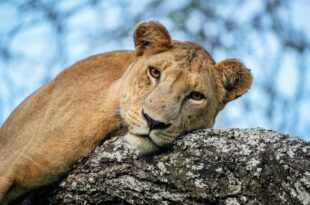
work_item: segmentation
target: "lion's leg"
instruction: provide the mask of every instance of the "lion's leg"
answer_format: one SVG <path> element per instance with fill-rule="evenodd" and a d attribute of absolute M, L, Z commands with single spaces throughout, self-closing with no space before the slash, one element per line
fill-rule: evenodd
<path fill-rule="evenodd" d="M 0 170 L 0 205 L 7 205 L 9 204 L 27 191 L 28 189 L 16 185 L 16 174 L 17 174 L 16 170 L 16 166 L 10 166 L 12 167 L 6 166 L 8 167 L 4 170 L 5 169 Z"/>
<path fill-rule="evenodd" d="M 7 173 L 7 174 L 0 176 L 0 205 L 6 205 L 7 203 L 5 201 L 6 195 L 9 189 L 12 187 L 13 183 L 13 179 L 10 174 L 11 173 Z"/>
<path fill-rule="evenodd" d="M 17 199 L 26 193 L 29 192 L 29 189 L 21 186 L 17 186 L 13 185 L 7 192 L 3 199 L 3 201 L 1 201 L 0 205 L 5 205 L 9 204 Z"/>

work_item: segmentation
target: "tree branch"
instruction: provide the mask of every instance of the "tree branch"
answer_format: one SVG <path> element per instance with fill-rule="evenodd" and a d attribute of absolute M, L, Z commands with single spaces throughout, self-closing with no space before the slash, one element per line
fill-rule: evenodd
<path fill-rule="evenodd" d="M 305 141 L 272 131 L 261 129 L 208 129 L 196 131 L 180 138 L 167 150 L 154 156 L 144 157 L 138 157 L 123 141 L 121 137 L 112 138 L 99 147 L 92 153 L 77 163 L 71 173 L 58 185 L 34 192 L 25 198 L 23 203 L 34 204 L 177 204 L 304 204 L 309 204 L 310 178 L 310 143 Z"/>

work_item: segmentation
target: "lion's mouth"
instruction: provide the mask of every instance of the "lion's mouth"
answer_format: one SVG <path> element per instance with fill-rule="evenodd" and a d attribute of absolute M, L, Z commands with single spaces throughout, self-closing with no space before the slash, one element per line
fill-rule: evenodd
<path fill-rule="evenodd" d="M 129 131 L 129 133 L 140 138 L 147 138 L 151 140 L 152 140 L 150 136 L 148 135 L 150 134 L 140 134 L 134 133 Z"/>
<path fill-rule="evenodd" d="M 160 147 L 160 145 L 159 145 L 154 141 L 150 135 L 150 133 L 146 134 L 140 134 L 129 132 L 131 134 L 141 139 L 143 139 L 148 140 L 148 141 L 153 143 L 155 145 Z"/>
<path fill-rule="evenodd" d="M 145 134 L 141 134 L 143 135 L 136 135 L 142 138 L 150 138 L 151 139 L 149 135 Z"/>

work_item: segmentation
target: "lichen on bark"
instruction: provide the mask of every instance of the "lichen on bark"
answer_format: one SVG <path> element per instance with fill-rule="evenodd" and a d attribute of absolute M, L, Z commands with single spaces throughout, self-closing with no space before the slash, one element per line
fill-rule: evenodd
<path fill-rule="evenodd" d="M 179 138 L 166 150 L 153 156 L 141 157 L 125 144 L 122 137 L 112 138 L 101 145 L 92 153 L 75 164 L 73 169 L 68 176 L 58 185 L 34 192 L 23 200 L 31 204 L 127 204 L 297 204 L 310 205 L 310 143 L 297 138 L 269 130 L 257 128 L 255 129 L 206 129 L 193 132 Z"/>

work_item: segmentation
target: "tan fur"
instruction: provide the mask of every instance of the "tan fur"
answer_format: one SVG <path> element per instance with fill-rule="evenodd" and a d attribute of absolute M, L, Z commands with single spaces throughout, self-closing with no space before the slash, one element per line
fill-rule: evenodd
<path fill-rule="evenodd" d="M 252 81 L 251 73 L 237 60 L 227 60 L 216 64 L 210 55 L 200 46 L 189 42 L 180 42 L 171 40 L 168 31 L 160 24 L 156 22 L 144 22 L 137 25 L 134 35 L 136 51 L 117 51 L 97 55 L 81 61 L 66 69 L 53 80 L 35 92 L 20 104 L 3 125 L 0 131 L 0 204 L 6 204 L 30 190 L 52 182 L 58 179 L 62 173 L 66 172 L 76 160 L 89 153 L 103 140 L 122 131 L 121 122 L 127 125 L 128 131 L 125 137 L 134 147 L 144 153 L 154 152 L 170 143 L 178 136 L 187 131 L 202 128 L 212 127 L 217 113 L 224 107 L 226 103 L 241 95 L 249 89 Z M 171 125 L 164 129 L 150 129 L 142 112 L 146 113 L 155 120 Z M 155 79 L 147 72 L 150 66 L 154 67 L 161 72 L 160 79 Z M 205 97 L 201 100 L 196 101 L 189 97 L 192 91 L 202 92 Z M 115 114 L 116 110 L 120 112 L 122 121 Z"/>

